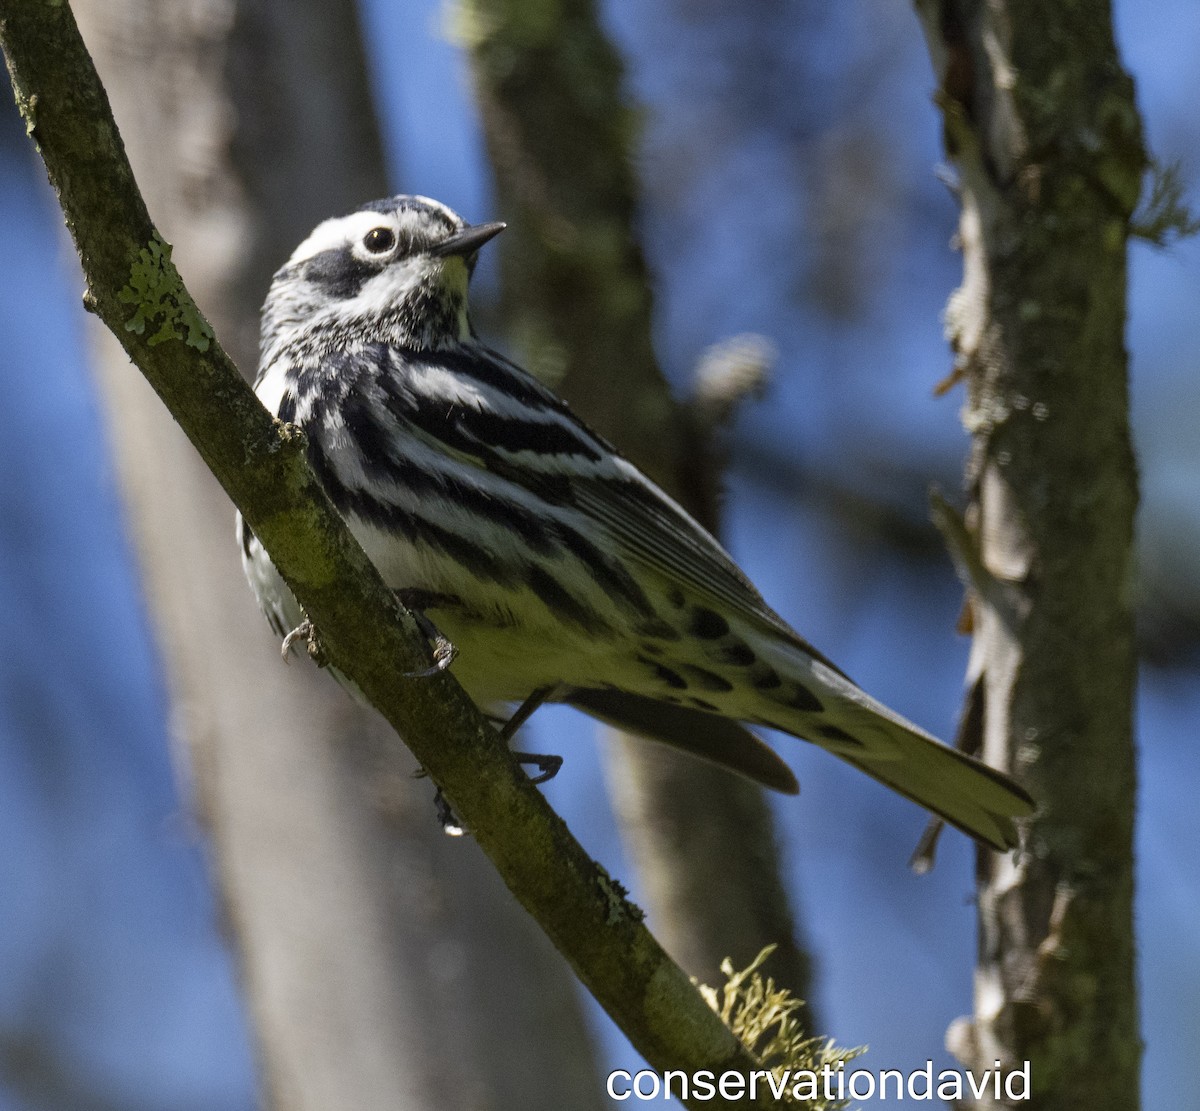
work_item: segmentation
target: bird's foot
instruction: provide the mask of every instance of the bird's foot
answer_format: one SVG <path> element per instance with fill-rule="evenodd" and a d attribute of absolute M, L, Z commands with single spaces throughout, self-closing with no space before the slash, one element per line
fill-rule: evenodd
<path fill-rule="evenodd" d="M 457 818 L 452 809 L 441 788 L 437 787 L 434 803 L 439 823 L 446 836 L 453 837 L 460 837 L 465 835 L 466 829 Z"/>
<path fill-rule="evenodd" d="M 281 654 L 285 663 L 290 662 L 291 649 L 299 642 L 304 641 L 307 653 L 318 667 L 325 667 L 327 662 L 325 651 L 318 632 L 315 626 L 309 618 L 305 617 L 301 623 L 284 637 L 281 646 Z"/>
<path fill-rule="evenodd" d="M 555 777 L 561 768 L 564 760 L 563 756 L 551 754 L 540 754 L 514 751 L 512 754 L 521 765 L 530 765 L 538 769 L 538 774 L 530 776 L 531 783 L 536 784 L 547 782 Z"/>
<path fill-rule="evenodd" d="M 554 685 L 535 689 L 499 729 L 502 738 L 509 743 L 520 727 L 526 723 L 537 709 L 552 697 L 559 688 Z M 558 755 L 533 753 L 514 751 L 513 755 L 521 765 L 532 765 L 538 769 L 538 774 L 531 776 L 531 782 L 536 784 L 544 783 L 555 777 L 563 764 L 563 757 Z"/>
<path fill-rule="evenodd" d="M 449 668 L 459 651 L 452 642 L 442 634 L 424 612 L 407 597 L 405 591 L 397 591 L 398 598 L 410 613 L 431 646 L 433 657 L 433 664 L 423 669 L 402 673 L 402 679 L 418 679 L 432 677 Z"/>

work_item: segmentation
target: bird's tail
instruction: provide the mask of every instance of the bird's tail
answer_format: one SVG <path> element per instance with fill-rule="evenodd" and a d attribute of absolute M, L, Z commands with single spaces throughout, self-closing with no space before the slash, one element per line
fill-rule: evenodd
<path fill-rule="evenodd" d="M 1015 819 L 1029 817 L 1036 808 L 1033 799 L 1011 778 L 976 759 L 943 744 L 861 690 L 837 670 L 822 663 L 796 650 L 787 673 L 802 676 L 794 685 L 785 680 L 779 689 L 760 701 L 770 707 L 758 721 L 817 744 L 971 836 L 1001 851 L 1015 848 L 1019 840 Z"/>

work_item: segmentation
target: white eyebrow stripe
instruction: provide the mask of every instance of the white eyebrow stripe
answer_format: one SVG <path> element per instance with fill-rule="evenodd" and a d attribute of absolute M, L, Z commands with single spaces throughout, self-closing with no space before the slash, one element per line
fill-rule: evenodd
<path fill-rule="evenodd" d="M 364 235 L 373 227 L 389 226 L 399 230 L 395 218 L 372 212 L 357 212 L 349 215 L 330 219 L 323 222 L 297 247 L 288 261 L 289 267 L 315 257 L 325 251 L 340 249 Z"/>

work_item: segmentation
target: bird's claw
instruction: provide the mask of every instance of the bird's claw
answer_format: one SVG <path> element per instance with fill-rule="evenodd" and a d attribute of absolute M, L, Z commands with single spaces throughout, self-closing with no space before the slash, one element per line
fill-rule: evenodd
<path fill-rule="evenodd" d="M 410 612 L 422 632 L 431 644 L 434 663 L 423 669 L 402 673 L 402 679 L 421 679 L 435 676 L 449 667 L 459 652 L 456 646 L 438 630 L 431 620 L 421 610 L 413 609 Z"/>
<path fill-rule="evenodd" d="M 285 663 L 290 662 L 291 649 L 299 641 L 305 641 L 308 654 L 318 666 L 324 667 L 325 663 L 324 651 L 320 641 L 317 629 L 310 619 L 306 617 L 298 626 L 290 631 L 284 638 L 281 644 L 281 654 Z"/>
<path fill-rule="evenodd" d="M 513 755 L 521 765 L 530 765 L 538 769 L 538 774 L 530 776 L 530 782 L 535 785 L 547 782 L 555 777 L 561 768 L 564 760 L 563 756 L 552 754 L 539 754 L 513 751 Z"/>
<path fill-rule="evenodd" d="M 454 837 L 462 837 L 466 832 L 465 827 L 459 822 L 441 788 L 438 787 L 435 796 L 434 803 L 439 823 L 447 836 Z"/>

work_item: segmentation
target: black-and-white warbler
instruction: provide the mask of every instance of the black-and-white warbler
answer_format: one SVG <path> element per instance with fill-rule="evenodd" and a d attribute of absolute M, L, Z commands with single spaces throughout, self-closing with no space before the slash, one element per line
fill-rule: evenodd
<path fill-rule="evenodd" d="M 715 539 L 533 377 L 477 340 L 468 318 L 468 284 L 478 249 L 505 226 L 497 223 L 472 226 L 437 201 L 398 195 L 319 225 L 274 277 L 262 317 L 262 362 L 255 390 L 267 408 L 307 433 L 309 461 L 334 503 L 386 581 L 458 649 L 453 673 L 478 704 L 536 703 L 539 697 L 574 704 L 595 717 L 704 757 L 782 792 L 797 792 L 796 778 L 775 752 L 740 723 L 769 727 L 814 742 L 987 844 L 1005 850 L 1018 842 L 1014 821 L 1033 812 L 1031 799 L 1005 775 L 940 743 L 862 691 L 773 612 Z M 283 637 L 305 617 L 252 533 L 239 523 L 246 573 L 272 626 Z"/>

